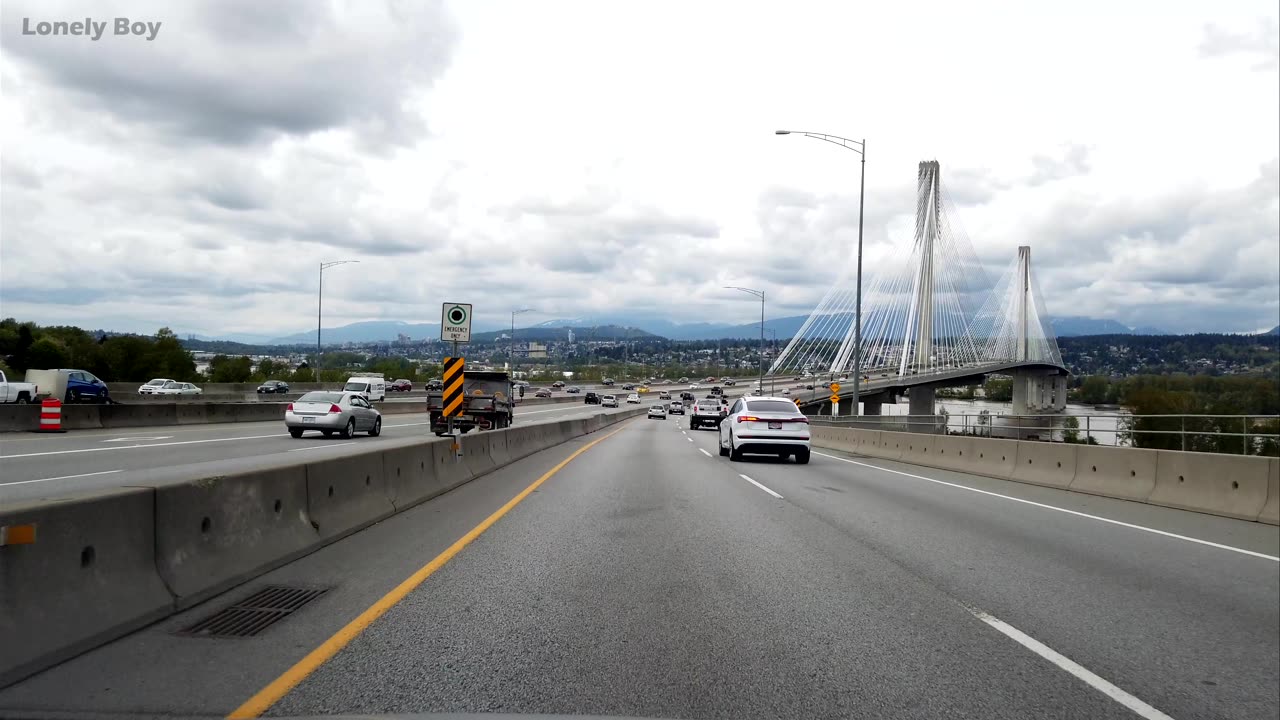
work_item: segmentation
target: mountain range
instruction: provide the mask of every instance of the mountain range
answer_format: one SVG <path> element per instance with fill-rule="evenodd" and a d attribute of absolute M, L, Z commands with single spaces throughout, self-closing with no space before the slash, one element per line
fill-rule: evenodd
<path fill-rule="evenodd" d="M 517 329 L 517 337 L 543 341 L 564 338 L 566 329 L 574 329 L 580 339 L 585 339 L 593 327 L 592 339 L 610 339 L 650 335 L 677 340 L 752 339 L 760 337 L 760 323 L 731 324 L 705 322 L 677 323 L 656 315 L 642 313 L 618 314 L 553 319 Z M 401 321 L 365 321 L 324 329 L 322 339 L 326 344 L 393 342 L 402 334 L 416 341 L 439 338 L 439 325 L 434 323 L 409 323 Z M 1115 320 L 1076 316 L 1053 317 L 1050 322 L 1055 334 L 1062 337 L 1093 335 L 1171 335 L 1163 329 L 1148 326 L 1130 327 Z M 261 345 L 312 345 L 315 341 L 314 329 L 279 337 L 231 333 L 220 337 L 193 336 L 200 340 L 223 340 Z M 766 338 L 788 339 L 797 334 L 807 318 L 804 314 L 765 319 Z M 509 331 L 509 326 L 476 321 L 472 336 L 479 342 L 493 342 Z M 850 319 L 846 317 L 832 324 L 837 334 L 842 334 Z M 1279 326 L 1266 334 L 1280 334 Z"/>

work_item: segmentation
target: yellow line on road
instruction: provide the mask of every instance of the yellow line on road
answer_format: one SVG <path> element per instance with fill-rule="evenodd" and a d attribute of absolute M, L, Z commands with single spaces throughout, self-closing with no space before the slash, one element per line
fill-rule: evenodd
<path fill-rule="evenodd" d="M 579 456 L 597 444 L 620 432 L 625 428 L 619 428 L 581 447 L 540 477 L 444 551 L 397 586 L 281 675 L 228 715 L 228 718 L 257 718 L 357 637 L 375 621 L 403 599 L 546 481 Z"/>

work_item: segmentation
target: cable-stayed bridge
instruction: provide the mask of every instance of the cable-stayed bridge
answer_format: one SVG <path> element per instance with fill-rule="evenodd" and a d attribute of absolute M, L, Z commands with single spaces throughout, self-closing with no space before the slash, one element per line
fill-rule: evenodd
<path fill-rule="evenodd" d="M 912 415 L 932 414 L 935 388 L 972 384 L 993 373 L 1010 374 L 1014 379 L 1014 414 L 1023 414 L 1032 410 L 1061 409 L 1065 404 L 1067 373 L 1032 268 L 1029 246 L 1018 247 L 1018 254 L 995 284 L 990 283 L 946 194 L 937 160 L 919 163 L 915 232 L 911 248 L 876 273 L 864 294 L 860 342 L 855 323 L 856 293 L 842 282 L 831 289 L 774 362 L 769 374 L 811 373 L 821 377 L 849 376 L 846 385 L 854 381 L 855 368 L 861 368 L 860 396 L 866 414 L 880 414 L 881 405 L 907 393 Z M 801 405 L 825 404 L 830 393 L 824 386 L 800 398 Z M 852 412 L 845 397 L 839 415 Z"/>

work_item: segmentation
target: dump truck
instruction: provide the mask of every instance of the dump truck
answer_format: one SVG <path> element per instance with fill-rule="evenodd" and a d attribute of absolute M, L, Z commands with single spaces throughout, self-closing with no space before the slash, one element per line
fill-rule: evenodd
<path fill-rule="evenodd" d="M 511 425 L 519 393 L 507 372 L 481 371 L 464 371 L 462 415 L 453 417 L 453 426 L 464 434 L 475 428 L 482 430 L 507 428 Z M 439 436 L 447 435 L 448 419 L 443 416 L 444 391 L 432 389 L 427 393 L 427 402 L 432 430 Z"/>

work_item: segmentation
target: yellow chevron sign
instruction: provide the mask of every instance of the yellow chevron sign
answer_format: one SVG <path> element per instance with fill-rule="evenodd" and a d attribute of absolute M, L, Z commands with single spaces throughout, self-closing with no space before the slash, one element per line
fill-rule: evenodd
<path fill-rule="evenodd" d="M 443 417 L 456 417 L 462 414 L 465 398 L 463 390 L 465 358 L 461 357 L 446 357 L 444 361 L 443 380 L 444 389 L 443 398 Z"/>

